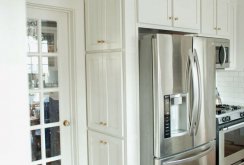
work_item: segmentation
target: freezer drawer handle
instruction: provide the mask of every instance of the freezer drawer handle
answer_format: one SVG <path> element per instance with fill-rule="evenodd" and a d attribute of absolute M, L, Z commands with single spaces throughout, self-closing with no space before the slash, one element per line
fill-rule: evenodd
<path fill-rule="evenodd" d="M 198 154 L 191 157 L 189 157 L 182 159 L 165 162 L 161 162 L 163 163 L 160 165 L 178 165 L 184 163 L 193 161 L 198 159 L 206 155 L 210 152 L 215 148 L 215 145 L 214 144 L 210 144 L 212 145 L 206 150 L 202 152 L 201 152 Z"/>

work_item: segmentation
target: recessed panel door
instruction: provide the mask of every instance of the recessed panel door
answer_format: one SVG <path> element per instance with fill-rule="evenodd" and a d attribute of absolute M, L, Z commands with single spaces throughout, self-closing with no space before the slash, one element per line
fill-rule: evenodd
<path fill-rule="evenodd" d="M 30 142 L 32 154 L 31 157 L 33 165 L 72 165 L 71 156 L 71 126 L 72 124 L 70 116 L 71 111 L 70 98 L 69 62 L 68 39 L 68 18 L 66 13 L 59 12 L 28 7 L 27 10 L 27 65 L 28 75 L 29 97 L 30 129 Z"/>

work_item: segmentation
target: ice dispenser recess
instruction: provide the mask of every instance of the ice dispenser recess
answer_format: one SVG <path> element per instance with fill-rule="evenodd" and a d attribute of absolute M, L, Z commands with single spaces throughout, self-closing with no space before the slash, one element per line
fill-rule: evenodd
<path fill-rule="evenodd" d="M 165 95 L 164 98 L 164 138 L 168 138 L 172 137 L 181 136 L 187 133 L 188 131 L 188 117 L 187 119 L 188 113 L 188 94 L 176 94 L 174 95 Z"/>

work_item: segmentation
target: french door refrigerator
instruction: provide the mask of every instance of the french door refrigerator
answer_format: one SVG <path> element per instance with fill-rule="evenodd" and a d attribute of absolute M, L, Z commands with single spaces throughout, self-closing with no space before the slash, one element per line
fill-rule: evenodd
<path fill-rule="evenodd" d="M 141 165 L 215 165 L 215 144 L 216 130 L 215 107 L 215 52 L 214 39 L 208 38 L 187 36 L 172 34 L 149 34 L 142 36 L 139 43 L 140 49 L 140 54 L 139 58 L 140 64 L 140 120 L 140 153 Z"/>

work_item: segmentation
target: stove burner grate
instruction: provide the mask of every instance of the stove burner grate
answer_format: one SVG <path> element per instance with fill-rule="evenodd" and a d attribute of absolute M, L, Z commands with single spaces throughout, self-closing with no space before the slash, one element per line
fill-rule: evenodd
<path fill-rule="evenodd" d="M 241 106 L 230 105 L 226 104 L 219 104 L 221 105 L 216 105 L 216 114 L 220 115 L 221 114 L 228 113 L 226 112 L 234 111 L 242 108 L 241 107 Z"/>

